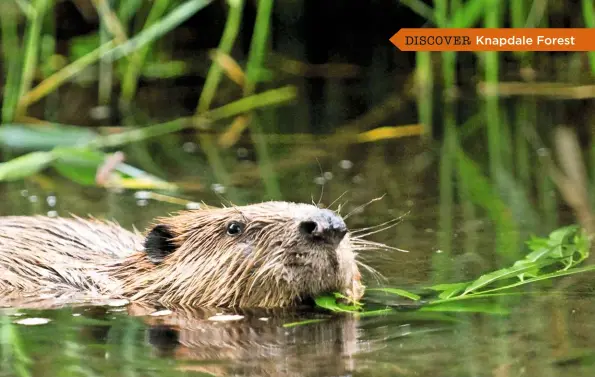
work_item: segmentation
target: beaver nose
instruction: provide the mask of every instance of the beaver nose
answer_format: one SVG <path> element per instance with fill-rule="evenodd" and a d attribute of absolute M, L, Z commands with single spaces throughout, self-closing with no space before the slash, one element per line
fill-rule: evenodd
<path fill-rule="evenodd" d="M 320 212 L 311 218 L 301 222 L 299 227 L 302 234 L 313 241 L 321 241 L 335 245 L 339 244 L 347 233 L 347 228 L 342 218 L 329 210 L 320 210 Z"/>

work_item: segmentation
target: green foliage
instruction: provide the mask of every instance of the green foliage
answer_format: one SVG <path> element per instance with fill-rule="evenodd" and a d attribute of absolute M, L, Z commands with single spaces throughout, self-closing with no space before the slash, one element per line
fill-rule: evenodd
<path fill-rule="evenodd" d="M 422 297 L 418 295 L 407 291 L 402 289 L 394 288 L 370 288 L 372 289 L 368 289 L 368 291 L 376 291 L 383 292 L 396 295 L 407 298 L 414 301 L 419 301 Z"/>
<path fill-rule="evenodd" d="M 339 301 L 348 299 L 345 296 L 339 293 L 335 293 L 331 295 L 323 295 L 315 298 L 316 305 L 322 308 L 335 312 L 350 312 L 357 311 L 361 309 L 362 305 L 358 303 L 350 304 L 346 304 Z"/>
<path fill-rule="evenodd" d="M 98 149 L 120 146 L 175 132 L 213 121 L 230 117 L 261 107 L 270 107 L 290 101 L 296 96 L 295 88 L 290 86 L 271 90 L 249 96 L 212 110 L 204 114 L 205 118 L 186 118 L 148 126 L 110 135 L 99 135 L 90 130 L 56 124 L 42 127 L 38 127 L 15 124 L 7 124 L 0 128 L 0 145 L 20 150 L 37 150 L 7 162 L 0 164 L 0 181 L 9 181 L 23 179 L 40 172 L 49 166 L 53 166 L 62 175 L 78 183 L 88 185 L 93 183 L 96 170 L 108 155 Z M 138 176 L 149 180 L 144 182 L 143 187 L 157 187 L 175 189 L 175 186 L 137 169 L 131 169 L 129 165 L 127 171 L 138 171 Z M 119 164 L 118 169 L 127 168 L 126 164 Z M 39 150 L 51 150 L 51 152 L 39 152 Z"/>
<path fill-rule="evenodd" d="M 61 147 L 57 146 L 50 151 L 38 151 L 29 153 L 0 164 L 0 181 L 14 181 L 26 178 L 32 175 L 36 174 L 49 167 L 53 167 L 59 174 L 81 185 L 90 186 L 97 185 L 96 174 L 98 169 L 109 156 L 105 153 L 94 149 L 71 147 Z M 133 179 L 129 184 L 137 188 L 141 187 L 161 189 L 175 190 L 176 186 L 151 175 L 141 170 L 120 162 L 111 174 L 119 179 Z"/>
<path fill-rule="evenodd" d="M 50 152 L 43 152 L 35 152 L 12 159 L 10 162 L 0 164 L 0 180 L 5 181 L 15 181 L 39 172 L 55 160 L 55 156 Z"/>
<path fill-rule="evenodd" d="M 3 125 L 0 129 L 0 145 L 16 150 L 23 151 L 34 151 L 49 150 L 57 146 L 64 146 L 83 145 L 95 139 L 98 135 L 90 129 L 56 124 L 40 126 L 32 126 L 12 123 Z"/>
<path fill-rule="evenodd" d="M 571 225 L 556 230 L 550 233 L 548 237 L 531 237 L 526 243 L 530 252 L 522 259 L 515 262 L 512 266 L 487 273 L 472 281 L 455 283 L 439 284 L 431 286 L 425 289 L 435 293 L 435 298 L 427 300 L 427 304 L 421 307 L 420 311 L 469 312 L 478 312 L 498 314 L 504 314 L 508 311 L 493 303 L 481 301 L 497 296 L 511 296 L 523 293 L 512 290 L 516 287 L 569 275 L 595 271 L 595 266 L 576 267 L 589 257 L 590 241 L 583 229 L 575 225 Z M 373 309 L 372 313 L 368 312 L 363 304 L 344 305 L 336 302 L 340 294 L 319 296 L 315 301 L 319 307 L 336 312 L 352 312 L 360 314 L 376 315 L 385 314 L 387 309 L 381 310 Z M 377 291 L 402 297 L 415 301 L 422 299 L 420 295 L 398 288 L 375 288 L 368 291 Z M 477 299 L 470 303 L 461 301 L 470 299 Z"/>

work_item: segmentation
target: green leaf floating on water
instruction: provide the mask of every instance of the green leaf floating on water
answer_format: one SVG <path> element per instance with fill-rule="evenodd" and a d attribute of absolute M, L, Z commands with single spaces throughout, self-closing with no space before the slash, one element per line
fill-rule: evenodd
<path fill-rule="evenodd" d="M 320 296 L 315 298 L 316 305 L 322 308 L 335 312 L 356 312 L 360 310 L 362 305 L 358 304 L 349 305 L 338 302 L 337 300 L 346 298 L 342 294 L 338 293 L 333 294 Z"/>
<path fill-rule="evenodd" d="M 426 289 L 439 293 L 436 298 L 426 301 L 426 306 L 422 305 L 420 311 L 467 312 L 478 312 L 498 314 L 505 314 L 506 310 L 488 303 L 469 304 L 465 302 L 471 299 L 488 299 L 495 296 L 511 296 L 523 293 L 513 290 L 520 286 L 570 275 L 595 271 L 595 265 L 576 267 L 588 257 L 591 245 L 590 239 L 580 227 L 573 225 L 557 229 L 550 233 L 547 238 L 533 237 L 526 242 L 530 252 L 525 258 L 519 260 L 509 267 L 500 269 L 483 275 L 473 281 L 432 285 Z M 368 311 L 362 304 L 350 305 L 341 304 L 336 301 L 343 296 L 339 294 L 321 296 L 316 299 L 316 304 L 320 307 L 336 312 L 357 312 L 360 317 L 380 315 L 394 312 L 385 302 L 385 309 L 372 308 Z M 368 292 L 378 291 L 405 297 L 418 302 L 422 297 L 403 289 L 388 287 L 367 289 Z"/>
<path fill-rule="evenodd" d="M 411 299 L 412 300 L 417 301 L 421 299 L 419 295 L 409 292 L 403 289 L 393 288 L 370 288 L 372 289 L 368 289 L 368 291 L 378 291 L 393 294 Z"/>
<path fill-rule="evenodd" d="M 497 281 L 500 281 L 520 276 L 527 273 L 536 274 L 539 268 L 550 263 L 547 262 L 537 263 L 535 262 L 529 262 L 525 263 L 522 263 L 509 268 L 505 268 L 483 275 L 468 285 L 461 295 L 465 295 L 469 293 L 491 284 Z"/>
<path fill-rule="evenodd" d="M 468 286 L 469 282 L 463 282 L 461 283 L 454 283 L 440 284 L 429 287 L 432 290 L 441 292 L 438 297 L 441 299 L 446 299 L 451 297 L 464 290 Z"/>
<path fill-rule="evenodd" d="M 463 295 L 470 293 L 499 281 L 503 281 L 515 277 L 523 282 L 527 277 L 535 278 L 547 272 L 543 268 L 561 264 L 564 264 L 564 270 L 581 262 L 588 256 L 589 250 L 589 242 L 585 234 L 578 226 L 573 225 L 558 229 L 550 233 L 549 238 L 538 238 L 534 237 L 527 242 L 528 246 L 533 252 L 529 253 L 525 258 L 514 263 L 512 267 L 502 269 L 483 275 L 468 285 L 462 294 Z"/>

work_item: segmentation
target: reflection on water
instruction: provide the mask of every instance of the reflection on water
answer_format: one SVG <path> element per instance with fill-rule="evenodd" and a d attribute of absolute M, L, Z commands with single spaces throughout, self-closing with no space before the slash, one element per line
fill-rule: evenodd
<path fill-rule="evenodd" d="M 591 362 L 595 361 L 592 320 L 595 311 L 592 298 L 564 298 L 554 302 L 533 297 L 508 303 L 515 308 L 509 317 L 469 314 L 447 315 L 441 314 L 421 316 L 408 313 L 357 319 L 349 315 L 330 316 L 320 313 L 292 311 L 231 311 L 227 310 L 163 311 L 140 307 L 90 307 L 68 308 L 51 311 L 20 311 L 5 309 L 2 339 L 2 375 L 25 375 L 23 369 L 39 376 L 76 375 L 142 376 L 146 375 L 283 376 L 515 376 L 592 376 Z M 46 318 L 51 320 L 45 325 L 29 326 L 10 323 L 22 321 L 26 317 Z M 297 320 L 324 319 L 324 321 L 292 326 Z"/>

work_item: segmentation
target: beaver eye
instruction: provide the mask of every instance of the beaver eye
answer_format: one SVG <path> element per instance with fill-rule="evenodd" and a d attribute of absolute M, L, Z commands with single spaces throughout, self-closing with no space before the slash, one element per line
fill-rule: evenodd
<path fill-rule="evenodd" d="M 233 221 L 235 222 L 230 222 L 227 226 L 227 234 L 231 236 L 236 236 L 242 233 L 244 226 L 243 224 Z"/>

